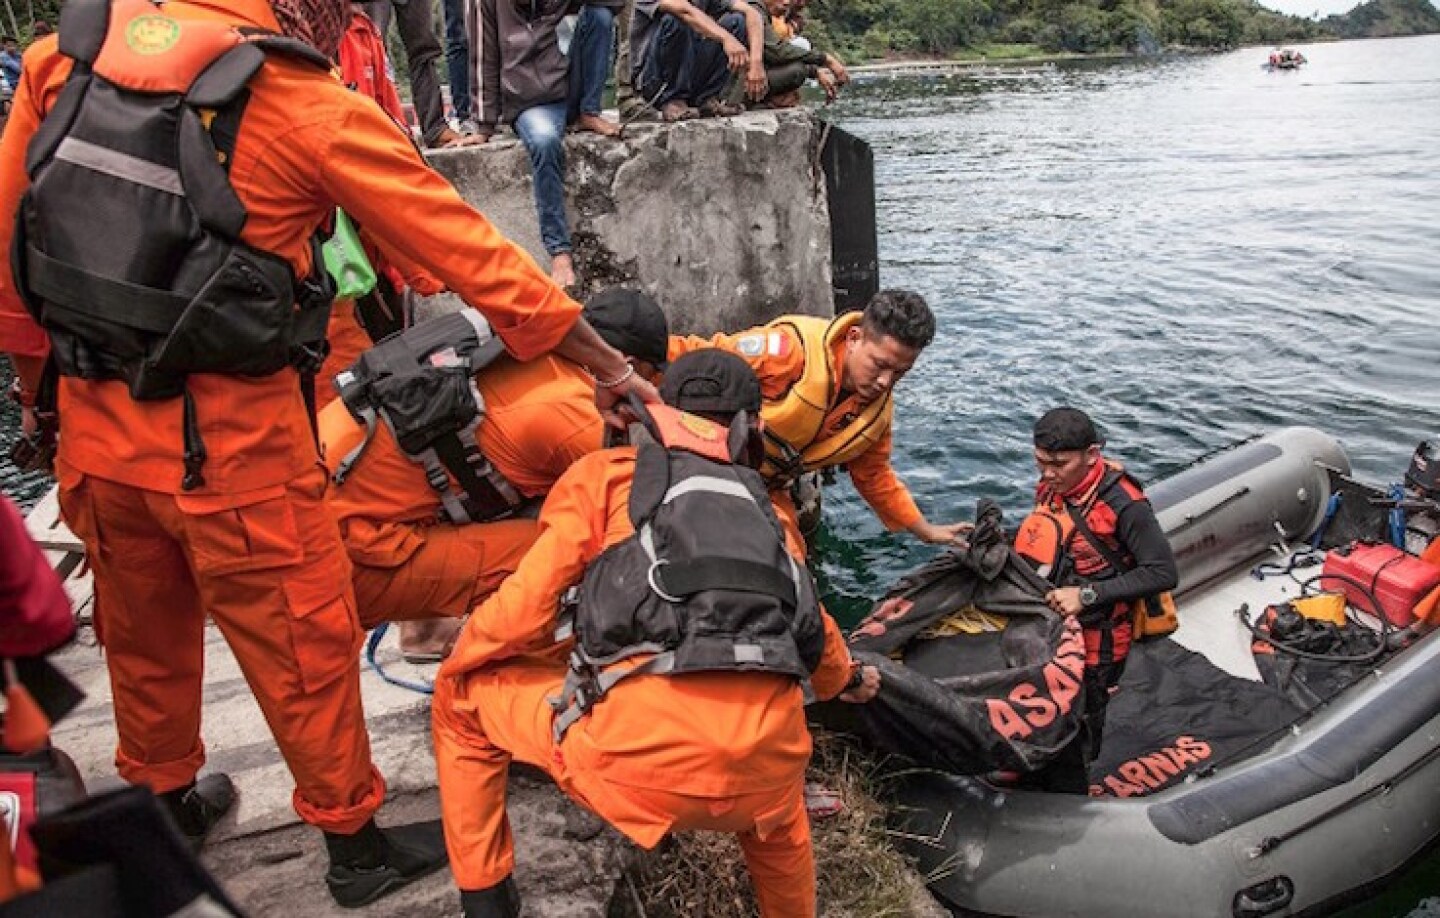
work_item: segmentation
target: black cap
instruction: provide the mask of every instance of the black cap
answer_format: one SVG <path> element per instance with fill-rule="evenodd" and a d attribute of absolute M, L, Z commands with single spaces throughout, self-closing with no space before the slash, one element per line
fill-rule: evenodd
<path fill-rule="evenodd" d="M 751 367 L 741 358 L 731 353 L 716 349 L 702 349 L 687 353 L 675 361 L 666 373 L 660 388 L 660 395 L 666 404 L 683 411 L 717 414 L 733 414 L 740 411 L 758 413 L 761 405 L 760 383 Z"/>
<path fill-rule="evenodd" d="M 656 301 L 643 291 L 612 287 L 594 294 L 586 301 L 582 315 L 605 341 L 624 355 L 648 362 L 661 369 L 665 369 L 669 334 L 667 317 Z"/>
<path fill-rule="evenodd" d="M 1104 439 L 1100 437 L 1092 421 L 1083 411 L 1069 407 L 1059 407 L 1049 411 L 1038 420 L 1034 427 L 1034 444 L 1037 448 L 1053 452 L 1085 449 L 1092 445 L 1104 445 Z"/>

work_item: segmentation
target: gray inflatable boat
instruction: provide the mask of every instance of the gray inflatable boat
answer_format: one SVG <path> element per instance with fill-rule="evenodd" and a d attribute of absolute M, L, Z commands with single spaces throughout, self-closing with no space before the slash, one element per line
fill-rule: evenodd
<path fill-rule="evenodd" d="M 1420 857 L 1440 838 L 1440 634 L 1437 630 L 1402 650 L 1256 753 L 1143 798 L 1080 797 L 996 788 L 982 780 L 931 772 L 907 775 L 898 785 L 904 834 L 937 896 L 957 913 L 1010 916 L 1238 916 L 1321 914 L 1370 891 Z M 1258 680 L 1249 631 L 1234 613 L 1243 602 L 1256 610 L 1294 595 L 1296 582 L 1288 578 L 1254 579 L 1248 571 L 1269 553 L 1298 545 L 1325 523 L 1337 482 L 1350 468 L 1336 441 L 1313 429 L 1290 428 L 1217 454 L 1148 490 L 1181 566 L 1180 627 L 1173 639 L 1235 676 Z"/>

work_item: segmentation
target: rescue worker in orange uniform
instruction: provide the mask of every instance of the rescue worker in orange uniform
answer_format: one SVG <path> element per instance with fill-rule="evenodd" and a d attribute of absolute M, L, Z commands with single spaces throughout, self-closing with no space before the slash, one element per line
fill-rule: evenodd
<path fill-rule="evenodd" d="M 661 387 L 668 409 L 652 405 L 646 443 L 603 450 L 579 459 L 554 486 L 540 516 L 540 536 L 515 573 L 471 615 L 437 682 L 431 713 L 446 839 L 466 918 L 497 918 L 519 914 L 511 833 L 505 815 L 507 772 L 512 757 L 545 769 L 565 792 L 645 848 L 654 847 L 671 830 L 702 829 L 737 832 L 764 916 L 802 918 L 816 914 L 814 867 L 802 784 L 812 744 L 804 716 L 801 681 L 807 674 L 817 697 L 867 702 L 880 687 L 878 670 L 852 664 L 839 630 L 820 606 L 804 564 L 784 547 L 783 535 L 757 474 L 759 385 L 743 360 L 711 349 L 685 355 L 671 365 Z M 578 584 L 574 618 L 562 620 L 562 597 Z M 686 608 L 677 618 L 672 601 Z"/>
<path fill-rule="evenodd" d="M 523 363 L 503 355 L 475 374 L 475 391 L 485 406 L 473 438 L 498 475 L 511 485 L 524 506 L 492 522 L 456 522 L 450 518 L 421 461 L 401 450 L 390 423 L 377 424 L 364 451 L 326 496 L 353 564 L 352 576 L 361 627 L 369 629 L 384 621 L 401 621 L 401 650 L 410 662 L 437 662 L 458 632 L 462 619 L 507 577 L 536 538 L 537 528 L 531 510 L 575 459 L 601 448 L 605 426 L 594 405 L 593 382 L 576 364 L 549 355 Z M 627 356 L 640 374 L 651 378 L 664 366 L 669 324 L 659 304 L 642 292 L 613 288 L 591 296 L 582 315 L 608 343 Z M 319 431 L 325 462 L 333 475 L 366 438 L 366 429 L 344 401 L 335 401 L 319 414 Z M 448 471 L 449 487 L 462 487 Z"/>
<path fill-rule="evenodd" d="M 670 359 L 698 348 L 716 347 L 738 354 L 750 364 L 761 381 L 767 458 L 761 472 L 770 486 L 777 512 L 794 539 L 800 539 L 798 517 L 790 489 L 802 474 L 844 465 L 858 491 L 889 531 L 906 531 L 929 543 L 949 543 L 969 527 L 969 523 L 937 524 L 928 521 L 891 465 L 893 390 L 935 336 L 934 316 L 921 296 L 906 290 L 880 291 L 862 311 L 828 319 L 802 315 L 783 316 L 766 325 L 731 335 L 671 337 Z"/>
<path fill-rule="evenodd" d="M 406 320 L 404 295 L 407 288 L 428 297 L 445 291 L 442 283 L 415 265 L 401 267 L 386 260 L 361 227 L 359 239 L 376 274 L 376 289 L 357 299 L 336 298 L 327 330 L 329 351 L 315 379 L 316 411 L 322 410 L 337 396 L 333 384 L 334 376 L 349 366 L 377 340 L 402 327 Z M 403 136 L 410 137 L 400 97 L 390 77 L 383 36 L 359 3 L 349 3 L 349 20 L 338 50 L 337 62 L 340 79 L 350 89 L 377 102 Z"/>
<path fill-rule="evenodd" d="M 1139 483 L 1101 453 L 1103 442 L 1089 416 L 1077 409 L 1062 406 L 1046 413 L 1034 425 L 1034 457 L 1040 473 L 1035 509 L 1017 532 L 1015 549 L 1055 586 L 1045 600 L 1057 614 L 1079 617 L 1086 653 L 1083 683 L 1085 717 L 1080 733 L 1036 779 L 1047 790 L 1082 794 L 1088 792 L 1087 765 L 1099 753 L 1108 698 L 1121 679 L 1131 644 L 1136 600 L 1156 601 L 1178 584 L 1178 570 L 1169 543 Z"/>
<path fill-rule="evenodd" d="M 311 237 L 339 204 L 361 221 L 385 251 L 423 266 L 487 317 L 509 354 L 524 361 L 552 351 L 592 368 L 603 408 L 632 393 L 653 399 L 653 390 L 578 317 L 580 308 L 433 172 L 373 102 L 347 90 L 329 71 L 345 21 L 345 5 L 324 0 L 204 0 L 81 2 L 66 4 L 58 36 L 32 45 L 0 150 L 0 243 L 18 255 L 0 266 L 0 350 L 12 355 L 22 382 L 21 400 L 33 402 L 47 356 L 58 374 L 59 444 L 55 464 L 64 518 L 85 543 L 96 592 L 95 631 L 106 649 L 119 741 L 115 759 L 122 778 L 157 791 L 184 832 L 198 842 L 231 804 L 233 788 L 224 774 L 196 778 L 206 758 L 200 730 L 204 623 L 213 618 L 235 654 L 296 783 L 293 804 L 303 820 L 323 830 L 330 858 L 327 886 L 341 905 L 362 905 L 444 864 L 436 826 L 377 828 L 386 783 L 372 764 L 361 704 L 357 659 L 361 639 L 344 545 L 323 500 L 326 483 L 299 380 L 314 367 L 329 303 L 314 266 Z M 25 409 L 26 434 L 37 416 Z"/>

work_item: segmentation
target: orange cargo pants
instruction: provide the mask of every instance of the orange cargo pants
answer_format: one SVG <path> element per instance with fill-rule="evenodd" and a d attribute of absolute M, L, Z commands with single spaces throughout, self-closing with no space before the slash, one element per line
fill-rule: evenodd
<path fill-rule="evenodd" d="M 286 484 L 233 495 L 170 495 L 88 476 L 60 466 L 60 499 L 65 521 L 83 541 L 94 574 L 96 634 L 106 651 L 119 739 L 115 762 L 122 778 L 162 793 L 192 782 L 206 758 L 200 735 L 205 618 L 212 618 L 232 649 L 296 783 L 292 804 L 303 821 L 332 832 L 352 834 L 380 807 L 385 783 L 372 764 L 360 696 L 358 656 L 362 635 L 354 610 L 348 564 L 336 525 L 321 501 L 328 475 L 318 466 Z"/>
<path fill-rule="evenodd" d="M 645 848 L 654 848 L 671 830 L 711 830 L 737 833 L 764 918 L 810 918 L 816 914 L 816 881 L 808 817 L 803 802 L 803 776 L 792 787 L 727 797 L 693 797 L 658 788 L 628 786 L 607 781 L 603 773 L 567 769 L 563 755 L 552 739 L 549 697 L 559 693 L 564 679 L 565 664 L 548 660 L 520 659 L 458 677 L 438 679 L 432 705 L 432 721 L 444 830 L 453 873 L 460 890 L 480 890 L 501 882 L 514 868 L 513 842 L 505 806 L 509 762 L 513 757 L 546 770 L 563 792 Z"/>
<path fill-rule="evenodd" d="M 407 558 L 381 559 L 373 552 L 352 550 L 354 589 L 361 626 L 367 630 L 385 621 L 412 621 L 440 617 L 458 618 L 466 615 L 510 575 L 538 536 L 538 525 L 535 520 L 522 519 L 458 526 L 443 523 L 416 529 L 423 542 Z"/>

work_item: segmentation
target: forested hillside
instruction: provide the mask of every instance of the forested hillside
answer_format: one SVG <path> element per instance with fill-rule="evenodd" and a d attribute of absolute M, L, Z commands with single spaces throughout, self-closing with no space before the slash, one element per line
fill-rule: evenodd
<path fill-rule="evenodd" d="M 1440 12 L 1427 0 L 1372 0 L 1341 16 L 1330 16 L 1322 22 L 1322 26 L 1333 31 L 1341 38 L 1374 38 L 1421 34 L 1440 33 Z"/>
<path fill-rule="evenodd" d="M 1223 50 L 1245 44 L 1273 44 L 1330 38 L 1375 37 L 1440 32 L 1440 15 L 1428 0 L 1373 0 L 1342 16 L 1332 16 L 1322 21 L 1276 13 L 1251 0 L 811 0 L 806 9 L 806 31 L 851 59 L 897 56 L 945 56 L 968 50 L 1003 56 L 1034 51 L 1049 53 L 1152 52 L 1175 47 L 1203 50 Z"/>
<path fill-rule="evenodd" d="M 807 9 L 807 29 L 851 58 L 897 55 L 947 55 L 963 49 L 987 45 L 1028 45 L 1042 52 L 1152 52 L 1175 46 L 1215 51 L 1245 44 L 1303 41 L 1327 34 L 1319 22 L 1269 11 L 1251 0 L 812 0 Z"/>

